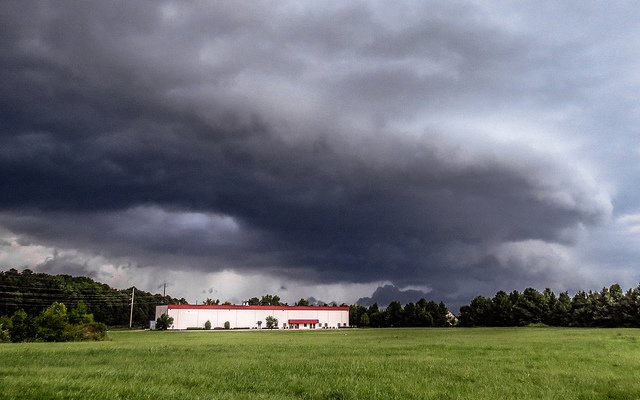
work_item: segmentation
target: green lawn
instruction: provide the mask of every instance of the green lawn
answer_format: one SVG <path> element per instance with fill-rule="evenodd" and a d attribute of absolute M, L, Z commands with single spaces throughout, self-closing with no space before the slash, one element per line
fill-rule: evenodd
<path fill-rule="evenodd" d="M 505 328 L 501 329 L 381 329 L 320 331 L 111 332 L 109 341 L 93 343 L 37 343 L 0 345 L 0 399 L 119 399 L 431 399 L 640 399 L 640 330 L 621 329 Z"/>

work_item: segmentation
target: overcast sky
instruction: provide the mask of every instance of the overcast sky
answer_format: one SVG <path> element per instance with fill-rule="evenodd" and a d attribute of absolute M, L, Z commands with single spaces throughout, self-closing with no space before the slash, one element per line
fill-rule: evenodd
<path fill-rule="evenodd" d="M 28 267 L 36 271 L 85 275 L 119 288 L 134 286 L 157 293 L 166 281 L 168 294 L 195 302 L 209 297 L 235 301 L 274 292 L 290 303 L 304 296 L 350 303 L 367 296 L 384 303 L 391 296 L 407 302 L 423 296 L 456 307 L 477 295 L 530 287 L 557 290 L 598 289 L 616 282 L 628 288 L 640 282 L 640 46 L 640 9 L 636 2 L 480 2 L 327 2 L 243 1 L 205 2 L 157 1 L 121 2 L 3 1 L 0 11 L 0 269 Z"/>

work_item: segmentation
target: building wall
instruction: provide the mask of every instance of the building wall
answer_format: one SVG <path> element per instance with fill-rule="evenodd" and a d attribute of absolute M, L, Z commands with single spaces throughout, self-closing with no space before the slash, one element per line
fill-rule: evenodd
<path fill-rule="evenodd" d="M 172 329 L 202 328 L 208 319 L 211 323 L 212 328 L 223 328 L 225 321 L 229 322 L 231 329 L 238 328 L 258 328 L 257 322 L 262 321 L 262 328 L 266 328 L 266 318 L 271 315 L 278 320 L 278 328 L 282 329 L 285 323 L 289 329 L 289 320 L 319 320 L 316 329 L 329 328 L 348 327 L 349 317 L 348 307 L 301 307 L 293 306 L 289 307 L 283 306 L 279 307 L 257 306 L 202 306 L 170 305 L 168 306 L 157 306 L 156 311 L 156 318 L 165 312 L 174 319 Z M 298 329 L 309 329 L 309 325 L 300 324 Z"/>
<path fill-rule="evenodd" d="M 161 316 L 168 313 L 168 306 L 166 305 L 162 306 L 156 306 L 155 320 L 157 320 Z"/>

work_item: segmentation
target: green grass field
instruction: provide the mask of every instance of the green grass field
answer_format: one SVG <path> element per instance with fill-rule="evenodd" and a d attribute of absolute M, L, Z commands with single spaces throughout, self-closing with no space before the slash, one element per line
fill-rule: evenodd
<path fill-rule="evenodd" d="M 381 329 L 321 331 L 111 332 L 109 341 L 90 343 L 33 343 L 0 345 L 0 398 L 7 399 L 304 399 L 640 399 L 640 330 L 616 329 L 505 328 L 501 329 Z"/>

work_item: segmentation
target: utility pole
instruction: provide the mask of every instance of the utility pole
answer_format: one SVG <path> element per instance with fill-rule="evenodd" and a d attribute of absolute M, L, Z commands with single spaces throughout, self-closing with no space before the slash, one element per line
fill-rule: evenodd
<path fill-rule="evenodd" d="M 163 287 L 163 297 L 166 297 L 166 284 L 167 286 L 166 282 L 164 282 Z"/>
<path fill-rule="evenodd" d="M 129 324 L 130 330 L 132 327 L 133 311 L 134 299 L 135 291 L 135 287 L 132 288 L 131 301 L 130 319 L 130 326 Z"/>

